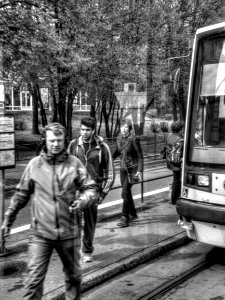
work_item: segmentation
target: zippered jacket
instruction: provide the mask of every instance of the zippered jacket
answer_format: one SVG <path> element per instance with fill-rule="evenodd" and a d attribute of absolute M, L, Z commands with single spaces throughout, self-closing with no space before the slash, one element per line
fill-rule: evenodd
<path fill-rule="evenodd" d="M 135 137 L 133 134 L 129 134 L 128 137 L 124 137 L 120 134 L 119 134 L 116 141 L 116 148 L 112 154 L 113 160 L 117 157 L 120 156 L 120 168 L 124 170 L 124 169 L 128 171 L 128 173 L 132 173 L 141 172 L 143 171 L 143 155 L 141 147 L 139 138 Z"/>
<path fill-rule="evenodd" d="M 31 210 L 32 217 L 31 222 L 31 229 L 33 234 L 52 240 L 61 239 L 69 239 L 78 237 L 80 232 L 78 216 L 76 212 L 70 212 L 69 206 L 77 199 L 81 202 L 81 207 L 85 208 L 91 205 L 96 200 L 96 185 L 94 181 L 88 178 L 86 170 L 79 159 L 70 155 L 66 151 L 56 156 L 49 156 L 42 150 L 40 156 L 33 158 L 28 164 L 16 189 L 15 193 L 11 200 L 10 206 L 5 214 L 5 223 L 7 227 L 11 227 L 19 210 L 23 208 L 32 199 Z"/>
<path fill-rule="evenodd" d="M 109 191 L 112 186 L 114 182 L 115 174 L 114 167 L 112 159 L 111 152 L 108 145 L 104 142 L 103 138 L 97 135 L 93 135 L 93 140 L 89 145 L 89 149 L 85 155 L 85 150 L 83 145 L 83 141 L 81 136 L 77 139 L 71 141 L 68 147 L 68 153 L 73 155 L 80 159 L 83 164 L 86 168 L 92 179 L 94 179 L 98 186 L 98 190 L 100 194 L 100 196 L 104 198 Z"/>

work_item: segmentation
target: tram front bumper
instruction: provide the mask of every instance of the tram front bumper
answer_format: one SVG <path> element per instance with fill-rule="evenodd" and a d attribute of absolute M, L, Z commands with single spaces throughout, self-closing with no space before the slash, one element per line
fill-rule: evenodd
<path fill-rule="evenodd" d="M 188 199 L 184 198 L 180 198 L 177 200 L 176 207 L 177 213 L 188 221 L 191 220 L 206 222 L 217 224 L 225 225 L 225 204 L 224 206 L 216 204 L 209 203 L 205 203 Z"/>

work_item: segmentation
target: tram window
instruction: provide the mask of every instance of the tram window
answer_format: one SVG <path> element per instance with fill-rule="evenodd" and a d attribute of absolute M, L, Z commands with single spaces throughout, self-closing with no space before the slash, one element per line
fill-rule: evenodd
<path fill-rule="evenodd" d="M 212 63 L 210 64 L 204 64 L 202 68 L 202 77 L 200 89 L 200 95 L 198 103 L 197 116 L 195 137 L 196 141 L 196 144 L 205 146 L 222 145 L 222 143 L 225 147 L 225 135 L 224 131 L 225 119 L 225 96 L 224 98 L 225 90 L 225 76 L 224 71 L 225 67 L 225 63 Z"/>
<path fill-rule="evenodd" d="M 225 62 L 219 63 L 208 63 L 203 64 L 202 69 L 202 74 L 200 90 L 200 95 L 198 103 L 197 117 L 195 138 L 196 140 L 196 144 L 200 145 L 209 146 L 225 144 L 225 137 L 223 128 L 225 124 L 225 107 L 224 103 L 225 85 L 225 76 L 224 72 L 225 66 Z M 218 57 L 218 46 L 215 49 L 215 56 Z M 220 46 L 220 53 L 223 53 L 222 48 Z M 208 58 L 208 52 L 206 52 Z"/>
<path fill-rule="evenodd" d="M 199 102 L 197 117 L 196 128 L 195 138 L 198 145 L 210 146 L 217 145 L 221 144 L 223 142 L 225 147 L 225 136 L 222 130 L 224 123 L 225 120 L 225 112 L 224 97 L 208 96 L 204 97 L 200 97 Z M 224 118 L 220 118 L 222 112 L 222 115 L 224 112 Z"/>
<path fill-rule="evenodd" d="M 192 115 L 190 125 L 191 126 L 190 135 L 189 161 L 199 163 L 216 164 L 225 165 L 225 70 L 225 37 L 220 37 L 218 38 L 206 38 L 201 40 L 198 51 L 195 74 L 195 85 L 193 90 L 192 107 Z"/>

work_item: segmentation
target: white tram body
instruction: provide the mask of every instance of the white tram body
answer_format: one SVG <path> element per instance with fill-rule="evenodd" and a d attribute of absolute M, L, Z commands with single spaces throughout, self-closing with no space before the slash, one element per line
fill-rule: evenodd
<path fill-rule="evenodd" d="M 179 225 L 187 231 L 187 234 L 191 239 L 221 247 L 225 247 L 225 22 L 198 29 L 195 36 L 193 47 L 190 76 L 187 107 L 187 112 L 185 128 L 185 138 L 182 173 L 182 184 L 181 195 L 176 204 L 177 211 L 180 216 Z"/>

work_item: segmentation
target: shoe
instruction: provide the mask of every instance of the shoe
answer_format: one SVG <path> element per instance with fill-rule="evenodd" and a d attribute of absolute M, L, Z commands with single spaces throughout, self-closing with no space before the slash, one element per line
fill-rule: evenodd
<path fill-rule="evenodd" d="M 83 253 L 83 262 L 87 263 L 88 262 L 93 262 L 94 260 L 94 259 L 91 253 Z"/>
<path fill-rule="evenodd" d="M 129 226 L 129 222 L 127 218 L 123 216 L 122 216 L 118 223 L 117 224 L 118 227 L 125 227 Z"/>
<path fill-rule="evenodd" d="M 136 216 L 130 216 L 130 221 L 129 219 L 130 222 L 134 221 L 138 219 L 138 215 L 134 215 Z"/>

